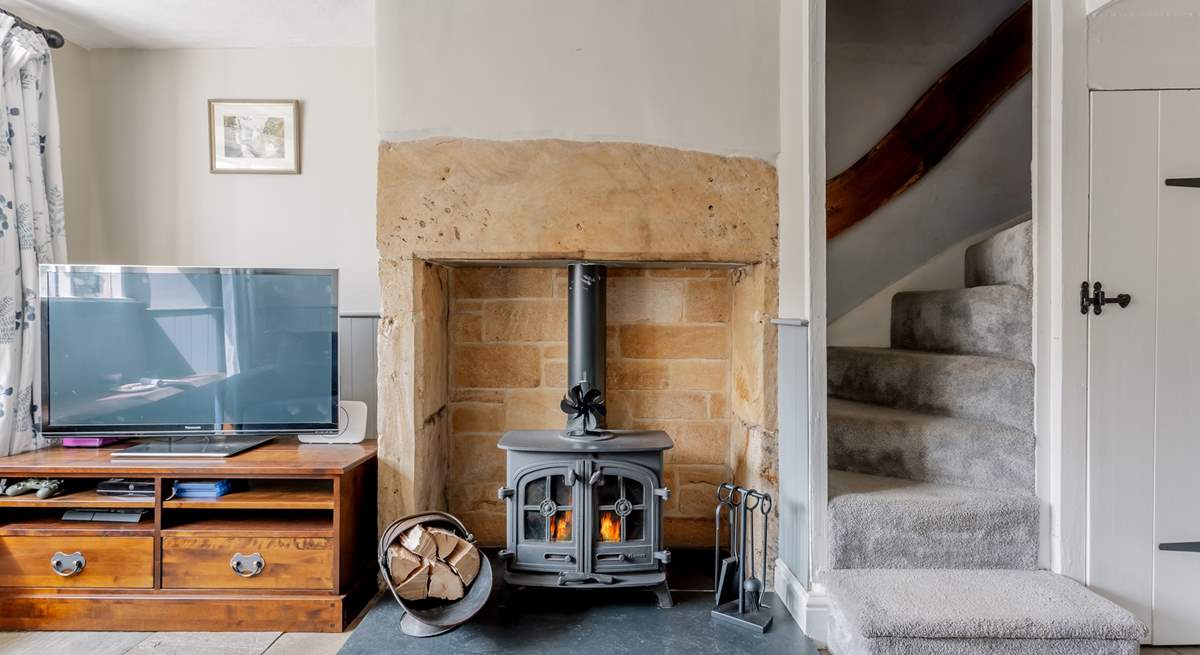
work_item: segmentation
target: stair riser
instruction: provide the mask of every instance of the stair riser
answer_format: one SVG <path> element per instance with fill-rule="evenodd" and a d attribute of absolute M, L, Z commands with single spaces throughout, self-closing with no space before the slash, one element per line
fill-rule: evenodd
<path fill-rule="evenodd" d="M 1034 440 L 1031 434 L 988 424 L 945 426 L 840 414 L 831 408 L 829 416 L 829 465 L 832 469 L 875 475 L 1000 490 L 1032 491 L 1034 487 Z"/>
<path fill-rule="evenodd" d="M 1032 221 L 1028 221 L 1000 232 L 986 240 L 968 248 L 965 257 L 965 284 L 969 287 L 1002 284 L 1010 284 L 1028 289 L 1032 288 L 1033 267 L 1032 256 Z"/>
<path fill-rule="evenodd" d="M 987 355 L 1027 361 L 1031 360 L 1032 317 L 1029 294 L 1020 287 L 1007 286 L 1003 287 L 988 287 L 981 293 L 971 290 L 902 293 L 892 297 L 891 346 L 895 348 L 961 354 Z"/>
<path fill-rule="evenodd" d="M 860 496 L 844 496 L 832 500 L 829 507 L 829 531 L 830 567 L 836 569 L 1032 569 L 1037 567 L 1038 533 L 1038 510 L 1034 497 L 964 502 L 924 503 L 895 500 L 880 502 Z"/>
<path fill-rule="evenodd" d="M 1033 412 L 1033 368 L 1027 363 L 1004 359 L 937 355 L 925 355 L 903 352 L 834 348 L 828 348 L 828 393 L 835 397 L 886 406 L 996 422 L 1032 432 Z"/>

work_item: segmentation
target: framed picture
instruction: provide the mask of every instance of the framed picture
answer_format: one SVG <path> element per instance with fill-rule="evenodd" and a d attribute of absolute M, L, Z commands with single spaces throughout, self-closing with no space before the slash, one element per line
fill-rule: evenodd
<path fill-rule="evenodd" d="M 210 157 L 210 172 L 216 173 L 300 174 L 300 104 L 298 100 L 239 100 L 215 99 L 209 101 Z"/>

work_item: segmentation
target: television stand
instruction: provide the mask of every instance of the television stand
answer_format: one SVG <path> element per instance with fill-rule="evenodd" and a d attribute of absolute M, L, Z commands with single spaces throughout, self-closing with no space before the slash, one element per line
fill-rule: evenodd
<path fill-rule="evenodd" d="M 0 459 L 0 479 L 52 478 L 65 480 L 61 494 L 43 500 L 32 494 L 0 498 L 0 630 L 99 631 L 343 631 L 377 593 L 375 443 L 305 446 L 292 439 L 279 439 L 234 458 L 186 458 L 173 461 L 109 457 L 117 447 L 87 449 L 51 447 Z M 176 480 L 241 479 L 237 490 L 218 498 L 183 498 L 170 496 Z M 65 511 L 111 509 L 146 509 L 143 520 L 133 523 L 64 521 Z M 153 480 L 153 497 L 117 498 L 97 494 L 97 484 L 111 478 Z"/>
<path fill-rule="evenodd" d="M 134 457 L 166 458 L 187 457 L 220 458 L 229 457 L 271 442 L 275 436 L 229 436 L 227 437 L 176 437 L 160 440 L 150 440 L 128 448 L 113 451 L 111 456 L 115 458 Z"/>

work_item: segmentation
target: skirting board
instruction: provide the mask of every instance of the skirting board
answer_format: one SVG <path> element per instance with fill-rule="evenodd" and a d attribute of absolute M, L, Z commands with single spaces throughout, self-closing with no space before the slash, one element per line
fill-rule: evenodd
<path fill-rule="evenodd" d="M 814 584 L 812 590 L 808 590 L 781 560 L 777 559 L 775 563 L 774 578 L 774 588 L 778 596 L 806 635 L 817 643 L 818 648 L 825 649 L 827 643 L 829 616 L 828 597 L 820 584 Z"/>

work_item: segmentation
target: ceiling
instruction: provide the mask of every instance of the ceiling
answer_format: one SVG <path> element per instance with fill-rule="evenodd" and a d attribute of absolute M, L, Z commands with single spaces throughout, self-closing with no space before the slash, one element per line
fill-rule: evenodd
<path fill-rule="evenodd" d="M 58 30 L 70 41 L 87 48 L 263 48 L 357 46 L 368 47 L 374 44 L 374 0 L 0 0 L 0 7 L 36 24 Z"/>

